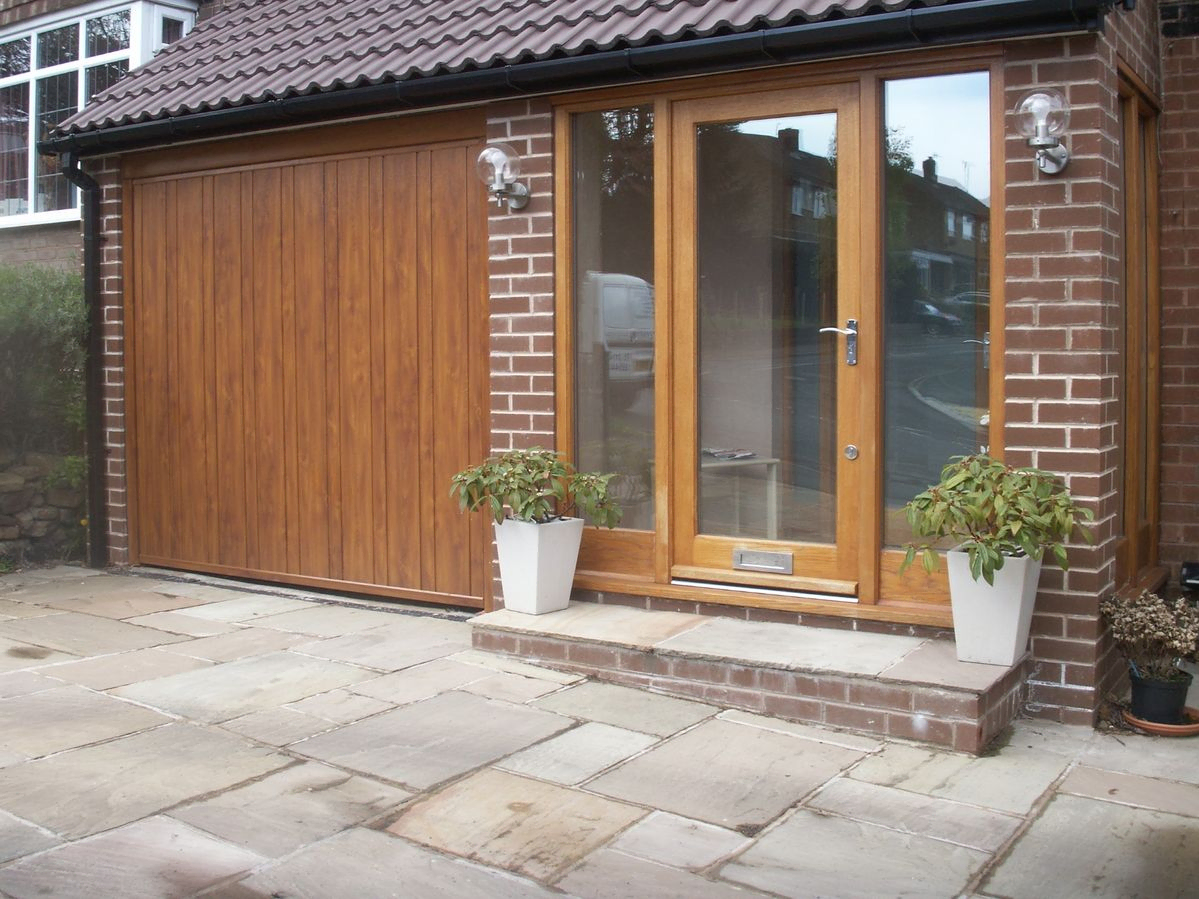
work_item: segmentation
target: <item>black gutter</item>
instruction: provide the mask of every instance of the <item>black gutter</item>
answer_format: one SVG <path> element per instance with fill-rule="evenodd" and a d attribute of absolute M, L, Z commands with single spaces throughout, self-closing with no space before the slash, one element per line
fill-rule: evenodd
<path fill-rule="evenodd" d="M 41 153 L 101 154 L 175 142 L 413 107 L 428 107 L 546 93 L 829 58 L 991 41 L 1099 31 L 1114 0 L 979 0 L 975 2 L 866 15 L 526 63 L 475 71 L 420 77 L 357 88 L 345 88 L 52 137 L 37 144 Z"/>
<path fill-rule="evenodd" d="M 87 564 L 95 569 L 107 566 L 107 511 L 105 485 L 107 470 L 105 444 L 103 382 L 103 309 L 100 301 L 99 260 L 100 225 L 100 185 L 79 167 L 79 161 L 75 152 L 65 152 L 61 159 L 61 173 L 81 190 L 84 294 L 88 326 L 86 341 L 85 386 L 85 438 L 87 462 Z"/>

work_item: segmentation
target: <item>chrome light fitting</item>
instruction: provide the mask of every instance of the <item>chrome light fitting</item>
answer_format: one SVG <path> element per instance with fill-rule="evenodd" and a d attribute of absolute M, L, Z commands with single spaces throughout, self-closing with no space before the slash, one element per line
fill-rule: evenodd
<path fill-rule="evenodd" d="M 1054 89 L 1040 89 L 1025 94 L 1015 108 L 1016 126 L 1030 147 L 1035 148 L 1038 168 L 1045 174 L 1056 175 L 1065 168 L 1069 160 L 1069 154 L 1061 139 L 1067 129 L 1070 118 L 1070 107 L 1062 93 Z"/>
<path fill-rule="evenodd" d="M 487 146 L 480 154 L 477 161 L 476 168 L 479 178 L 487 187 L 489 195 L 501 209 L 506 203 L 509 210 L 518 210 L 524 208 L 529 200 L 529 189 L 517 180 L 520 173 L 520 157 L 511 146 L 501 143 L 495 143 Z"/>

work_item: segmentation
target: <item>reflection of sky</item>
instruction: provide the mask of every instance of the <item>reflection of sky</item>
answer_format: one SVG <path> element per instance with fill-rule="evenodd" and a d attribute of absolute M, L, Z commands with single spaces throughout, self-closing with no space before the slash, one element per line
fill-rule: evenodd
<path fill-rule="evenodd" d="M 989 161 L 990 155 L 989 75 L 984 72 L 892 80 L 886 83 L 886 125 L 898 130 L 901 137 L 910 139 L 910 152 L 918 173 L 925 158 L 936 158 L 938 176 L 964 187 L 973 195 L 985 201 L 990 195 Z M 810 115 L 760 119 L 738 123 L 739 132 L 774 136 L 785 127 L 800 130 L 800 150 L 823 156 L 828 154 L 835 129 L 835 114 Z"/>

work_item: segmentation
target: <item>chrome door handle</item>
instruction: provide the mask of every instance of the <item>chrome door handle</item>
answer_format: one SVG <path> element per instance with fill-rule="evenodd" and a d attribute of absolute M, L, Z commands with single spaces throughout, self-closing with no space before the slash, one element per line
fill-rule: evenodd
<path fill-rule="evenodd" d="M 854 319 L 848 319 L 845 328 L 831 327 L 820 328 L 818 333 L 834 333 L 846 336 L 846 364 L 853 366 L 857 364 L 858 320 Z"/>
<path fill-rule="evenodd" d="M 982 366 L 984 370 L 988 370 L 990 361 L 989 356 L 990 347 L 991 343 L 989 331 L 984 334 L 983 340 L 973 339 L 967 339 L 962 342 L 965 344 L 975 344 L 983 346 L 983 353 Z"/>

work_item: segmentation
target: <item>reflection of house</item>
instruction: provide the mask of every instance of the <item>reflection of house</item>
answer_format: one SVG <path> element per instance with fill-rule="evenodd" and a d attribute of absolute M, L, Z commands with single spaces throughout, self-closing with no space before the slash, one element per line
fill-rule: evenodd
<path fill-rule="evenodd" d="M 981 0 L 777 3 L 765 19 L 755 5 L 699 1 L 616 5 L 604 20 L 577 4 L 425 4 L 262 1 L 231 6 L 64 125 L 47 149 L 74 152 L 102 188 L 106 248 L 98 287 L 109 339 L 107 509 L 112 558 L 485 607 L 492 602 L 485 543 L 445 499 L 447 474 L 490 447 L 556 442 L 569 451 L 576 432 L 573 269 L 632 275 L 654 286 L 656 403 L 641 423 L 653 437 L 653 527 L 587 536 L 579 587 L 645 607 L 687 603 L 750 617 L 827 616 L 879 631 L 952 625 L 941 583 L 898 576 L 895 549 L 883 544 L 887 403 L 908 402 L 899 418 L 942 416 L 974 442 L 976 425 L 1007 458 L 1058 470 L 1101 519 L 1097 546 L 1074 549 L 1070 573 L 1044 575 L 1030 663 L 1003 682 L 1016 692 L 962 730 L 978 742 L 1013 708 L 1024 676 L 1039 715 L 1088 722 L 1119 672 L 1098 624 L 1097 600 L 1137 579 L 1161 578 L 1194 552 L 1195 370 L 1196 287 L 1182 262 L 1196 247 L 1180 224 L 1193 214 L 1193 160 L 1177 150 L 1175 135 L 1195 97 L 1199 39 L 1167 12 L 1187 4 Z M 759 457 L 802 444 L 800 433 L 768 417 L 788 401 L 823 427 L 824 477 L 812 481 L 838 503 L 834 540 L 776 541 L 796 562 L 793 576 L 734 570 L 728 536 L 705 532 L 695 507 L 703 413 L 717 406 L 774 432 Z M 991 157 L 986 206 L 940 178 L 885 172 L 884 84 L 922 81 L 930 71 L 977 80 Z M 919 330 L 886 310 L 922 296 L 988 291 L 990 418 L 962 424 L 959 403 L 922 404 L 898 364 L 879 362 L 888 326 Z M 807 114 L 839 116 L 836 199 L 829 197 L 827 163 L 795 152 L 781 166 L 779 140 L 716 131 L 725 165 L 708 170 L 697 148 L 706 127 Z M 1042 176 L 1005 115 L 1024 90 L 1062 86 L 1077 112 L 1066 140 L 1078 152 L 1061 177 Z M 504 141 L 519 150 L 533 199 L 522 211 L 488 207 L 472 166 L 484 141 Z M 616 118 L 640 109 L 632 187 L 585 206 L 604 182 L 604 128 L 583 126 L 598 109 Z M 705 319 L 740 357 L 724 364 L 727 404 L 698 391 L 706 366 L 694 331 Z M 783 328 L 743 321 L 747 309 L 775 310 L 781 285 L 797 287 L 806 268 L 808 290 Z M 1165 240 L 1160 301 L 1143 261 L 1157 259 L 1154 167 L 1160 123 Z M 968 348 L 948 339 L 906 347 L 924 366 Z M 837 286 L 810 251 L 824 238 L 838 242 Z M 846 336 L 847 309 L 860 318 L 860 363 L 849 367 Z M 882 209 L 904 201 L 926 212 L 892 223 Z M 1162 404 L 1149 366 L 1161 339 Z M 939 124 L 939 98 L 931 88 L 922 114 Z M 596 229 L 620 205 L 619 234 Z M 1163 67 L 1161 28 L 1170 29 L 1171 66 Z M 621 265 L 589 262 L 597 253 L 623 256 Z"/>

